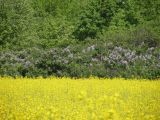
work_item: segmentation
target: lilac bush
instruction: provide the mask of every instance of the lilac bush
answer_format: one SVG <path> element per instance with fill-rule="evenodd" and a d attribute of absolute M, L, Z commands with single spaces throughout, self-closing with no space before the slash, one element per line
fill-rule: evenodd
<path fill-rule="evenodd" d="M 107 48 L 105 47 L 109 47 L 104 44 L 102 45 L 92 45 L 80 47 L 74 46 L 69 46 L 65 48 L 54 48 L 46 50 L 35 48 L 18 51 L 0 52 L 0 75 L 4 75 L 17 76 L 17 75 L 33 77 L 36 76 L 48 76 L 52 75 L 57 76 L 83 77 L 87 77 L 91 75 L 102 77 L 130 77 L 135 76 L 133 77 L 152 78 L 156 78 L 160 77 L 160 56 L 159 49 L 153 47 L 149 48 L 144 52 L 140 53 L 135 50 L 133 50 L 119 46 L 111 47 Z"/>

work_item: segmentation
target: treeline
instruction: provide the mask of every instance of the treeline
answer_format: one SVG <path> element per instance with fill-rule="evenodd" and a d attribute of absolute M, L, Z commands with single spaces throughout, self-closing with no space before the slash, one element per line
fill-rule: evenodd
<path fill-rule="evenodd" d="M 58 76 L 83 77 L 93 76 L 104 77 L 134 77 L 147 78 L 151 79 L 160 77 L 160 7 L 160 0 L 149 1 L 151 0 L 0 0 L 0 75 L 19 76 L 27 76 L 31 77 L 38 76 L 44 76 L 46 77 L 51 75 Z"/>

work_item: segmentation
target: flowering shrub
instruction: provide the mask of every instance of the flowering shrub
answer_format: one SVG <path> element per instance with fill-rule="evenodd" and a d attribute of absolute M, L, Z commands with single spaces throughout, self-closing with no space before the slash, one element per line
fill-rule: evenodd
<path fill-rule="evenodd" d="M 140 54 L 136 51 L 117 46 L 110 48 L 106 48 L 105 43 L 104 45 L 100 45 L 92 45 L 80 47 L 69 46 L 65 48 L 53 48 L 48 50 L 44 50 L 36 48 L 28 49 L 21 51 L 0 52 L 0 75 L 21 76 L 44 76 L 44 77 L 52 75 L 57 76 L 85 77 L 93 76 L 104 77 L 134 77 L 149 78 L 151 79 L 160 77 L 160 55 L 158 49 L 153 47 L 148 49 L 145 53 Z"/>

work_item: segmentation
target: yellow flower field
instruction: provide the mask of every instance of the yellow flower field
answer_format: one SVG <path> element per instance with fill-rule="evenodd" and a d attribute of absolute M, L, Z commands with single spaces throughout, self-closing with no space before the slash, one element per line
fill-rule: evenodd
<path fill-rule="evenodd" d="M 15 79 L 7 77 L 4 78 L 0 77 L 0 120 L 160 120 L 160 81 L 158 80 L 153 81 L 145 80 L 125 80 L 121 78 L 120 79 L 116 78 L 112 80 L 108 79 L 88 78 L 90 79 L 78 79 L 76 80 L 68 78 L 45 78 L 47 79 L 39 78 L 34 79 L 28 78 L 17 78 Z"/>

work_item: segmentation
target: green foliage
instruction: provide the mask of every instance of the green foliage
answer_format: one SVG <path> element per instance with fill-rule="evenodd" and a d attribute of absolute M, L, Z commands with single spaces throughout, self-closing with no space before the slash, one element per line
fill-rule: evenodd
<path fill-rule="evenodd" d="M 115 1 L 101 1 L 95 0 L 97 1 L 91 1 L 91 3 L 86 7 L 88 8 L 84 9 L 80 15 L 80 21 L 75 32 L 74 31 L 74 35 L 77 39 L 82 40 L 83 40 L 89 37 L 91 38 L 95 38 L 97 35 L 97 34 L 101 32 L 104 27 L 109 26 L 109 24 L 112 18 L 116 11 Z"/>
<path fill-rule="evenodd" d="M 110 29 L 128 29 L 133 26 L 136 26 L 143 23 L 143 18 L 142 16 L 137 8 L 137 4 L 133 1 L 125 0 L 118 1 L 106 0 L 100 0 L 102 1 L 97 0 L 96 1 L 92 1 L 89 5 L 80 15 L 80 21 L 74 34 L 75 37 L 80 40 L 84 40 L 89 37 L 91 38 L 95 38 L 100 33 L 104 30 L 109 28 Z"/>
<path fill-rule="evenodd" d="M 0 0 L 0 75 L 6 75 L 15 76 L 19 75 L 26 76 L 48 76 L 52 75 L 59 76 L 84 77 L 88 77 L 92 75 L 100 77 L 129 77 L 156 78 L 160 77 L 160 62 L 159 64 L 160 54 L 160 10 L 159 6 L 160 4 L 159 0 L 149 1 L 151 0 L 77 0 L 4 0 Z"/>
<path fill-rule="evenodd" d="M 12 45 L 18 46 L 30 39 L 31 36 L 32 38 L 32 33 L 34 33 L 33 31 L 31 34 L 32 24 L 32 20 L 31 16 L 32 14 L 32 10 L 28 2 L 29 1 L 23 0 L 16 0 L 12 1 L 8 0 L 1 0 L 0 3 L 0 42 L 1 46 L 5 48 L 6 47 L 13 48 Z"/>
<path fill-rule="evenodd" d="M 39 17 L 45 17 L 49 15 L 54 16 L 57 14 L 57 6 L 55 1 L 51 0 L 33 0 L 32 5 L 32 6 L 35 11 L 35 12 L 34 16 Z"/>

